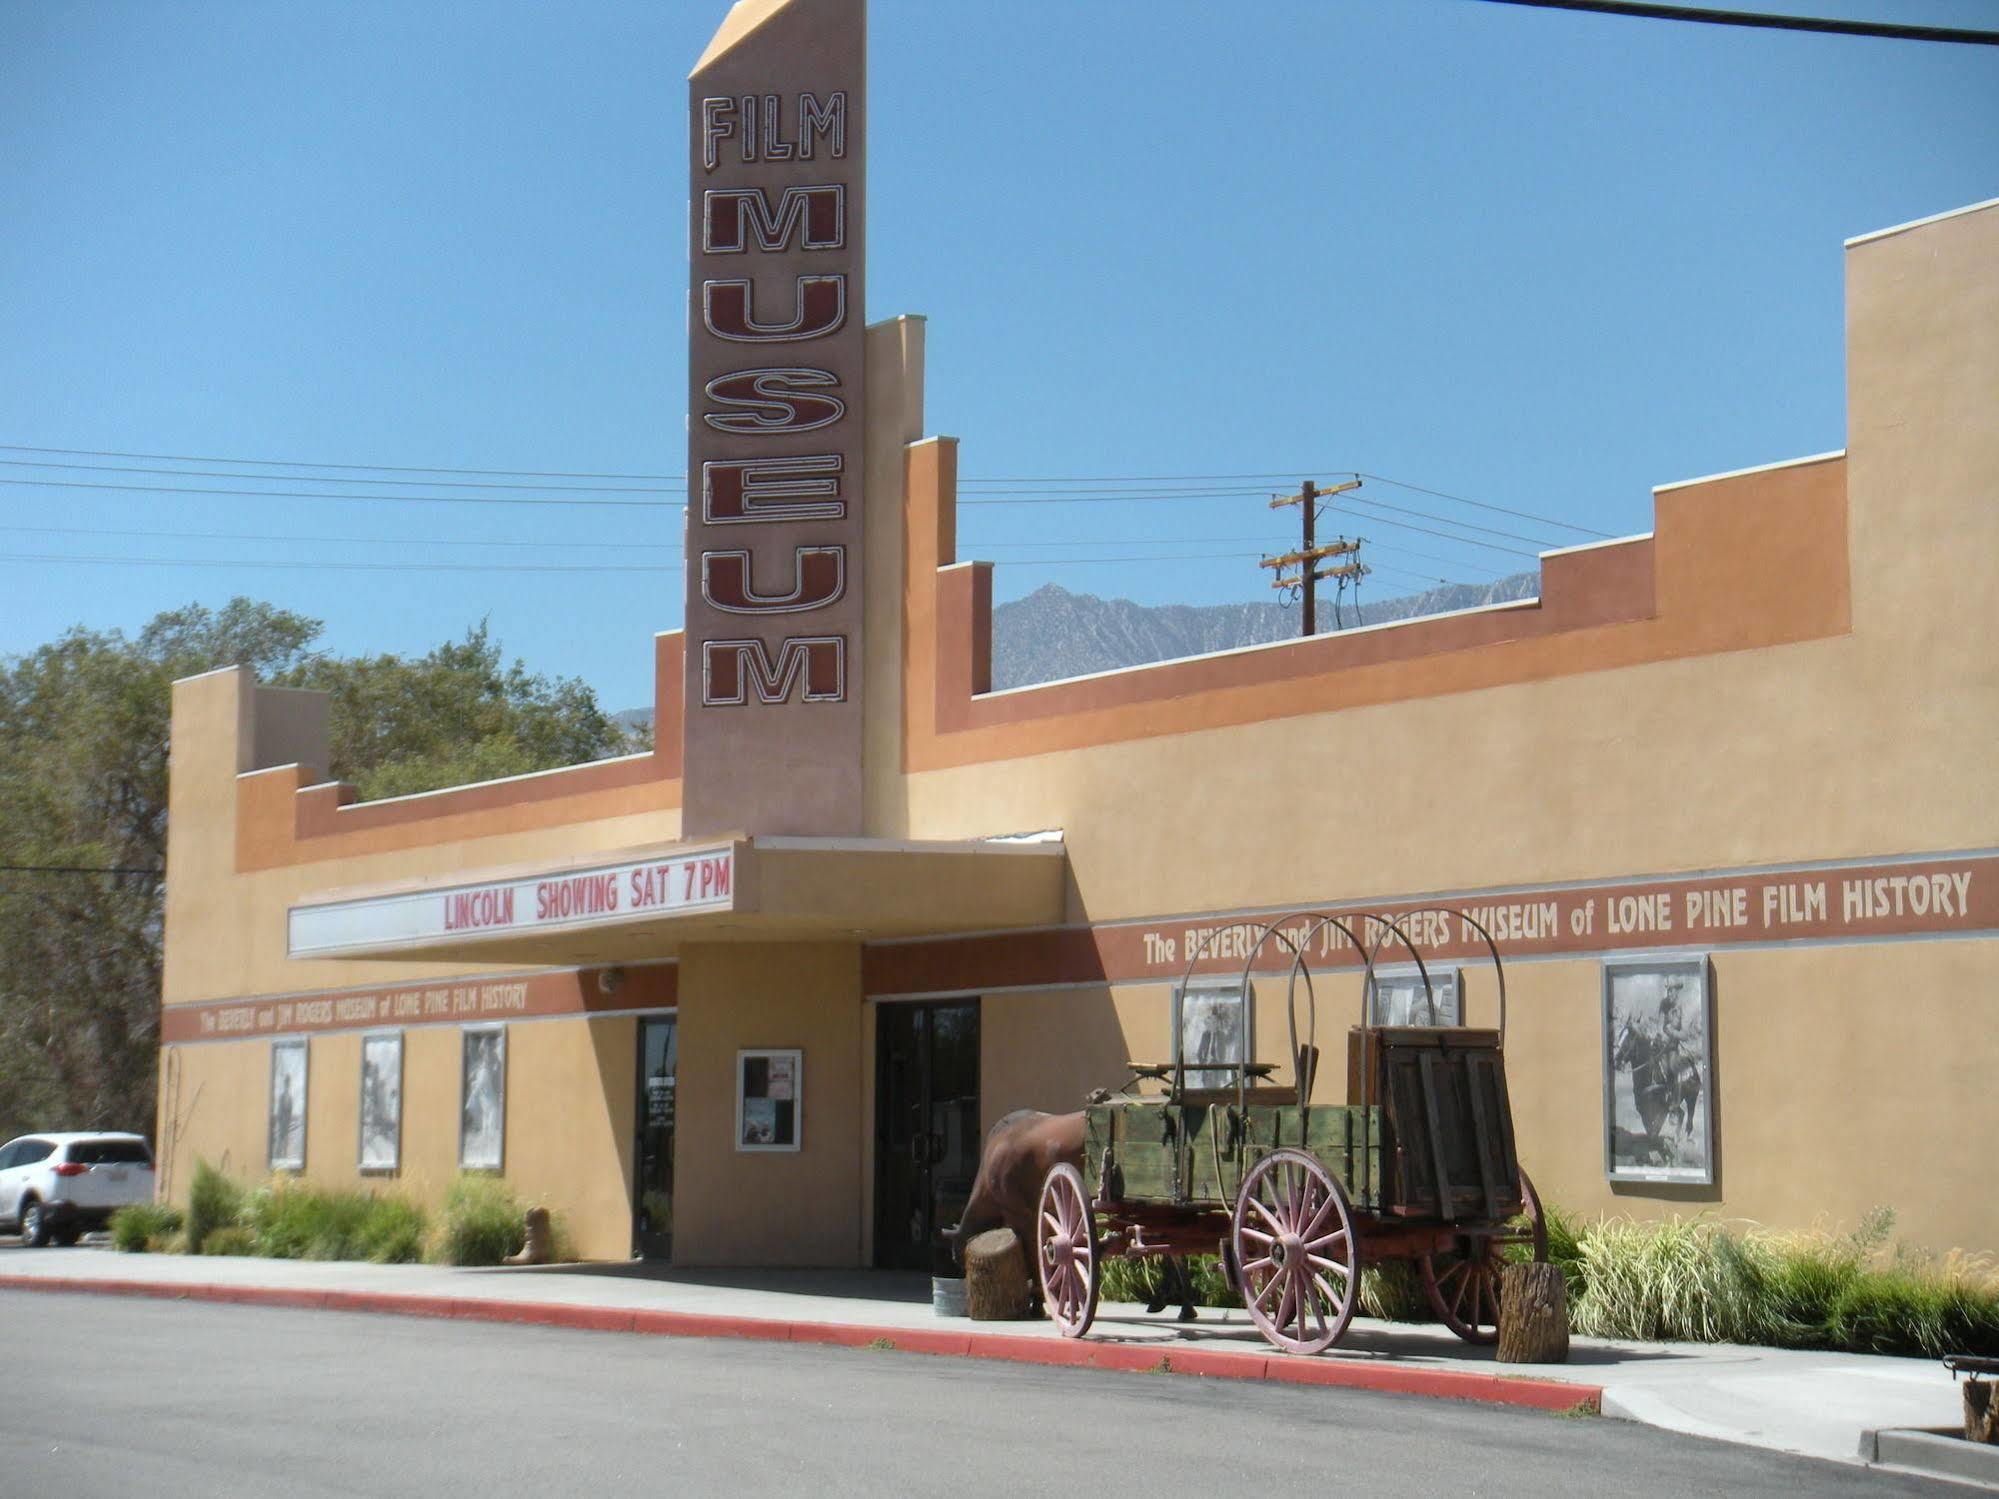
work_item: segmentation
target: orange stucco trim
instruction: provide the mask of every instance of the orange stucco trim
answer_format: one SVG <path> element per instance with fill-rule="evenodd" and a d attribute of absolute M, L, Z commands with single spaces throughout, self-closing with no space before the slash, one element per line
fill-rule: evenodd
<path fill-rule="evenodd" d="M 657 636 L 655 654 L 655 747 L 651 753 L 459 788 L 421 797 L 361 803 L 345 782 L 315 782 L 313 770 L 291 765 L 240 776 L 237 781 L 236 868 L 241 872 L 426 846 L 678 808 L 681 798 L 681 676 L 685 637 L 678 632 Z"/>
<path fill-rule="evenodd" d="M 1845 633 L 1850 621 L 1845 459 L 1837 456 L 1680 487 L 1656 496 L 1655 535 L 1544 556 L 1539 602 L 1319 637 L 990 694 L 991 563 L 955 564 L 956 443 L 948 438 L 912 445 L 906 456 L 905 770 L 916 772 L 1360 706 L 1421 698 L 1712 653 L 1760 648 Z"/>

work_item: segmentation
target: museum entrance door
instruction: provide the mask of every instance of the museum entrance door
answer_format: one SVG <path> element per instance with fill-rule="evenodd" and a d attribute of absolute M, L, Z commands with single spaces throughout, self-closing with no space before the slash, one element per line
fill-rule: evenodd
<path fill-rule="evenodd" d="M 675 1018 L 642 1018 L 638 1022 L 638 1065 L 633 1212 L 633 1252 L 637 1258 L 665 1260 L 671 1257 L 673 1214 L 673 1156 L 676 1110 L 677 1022 Z"/>
<path fill-rule="evenodd" d="M 968 1200 L 980 1155 L 979 1065 L 980 1057 L 978 1001 L 931 1004 L 884 1004 L 877 1006 L 876 1101 L 875 1263 L 879 1267 L 942 1273 L 951 1269 L 951 1253 L 943 1233 L 956 1225 Z"/>

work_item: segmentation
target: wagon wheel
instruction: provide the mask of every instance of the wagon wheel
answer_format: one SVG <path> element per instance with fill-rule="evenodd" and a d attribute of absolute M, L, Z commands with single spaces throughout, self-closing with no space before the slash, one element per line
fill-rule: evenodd
<path fill-rule="evenodd" d="M 1298 1150 L 1280 1149 L 1265 1156 L 1247 1173 L 1233 1211 L 1231 1238 L 1243 1301 L 1252 1321 L 1268 1342 L 1287 1352 L 1315 1354 L 1332 1345 L 1343 1334 L 1353 1314 L 1359 1283 L 1359 1244 L 1345 1192 L 1329 1172 L 1314 1158 Z"/>
<path fill-rule="evenodd" d="M 1080 1337 L 1090 1328 L 1097 1306 L 1099 1286 L 1097 1272 L 1098 1251 L 1092 1213 L 1079 1170 L 1065 1161 L 1050 1169 L 1040 1193 L 1037 1226 L 1039 1276 L 1046 1312 L 1065 1337 Z"/>
<path fill-rule="evenodd" d="M 1466 1342 L 1486 1345 L 1497 1341 L 1502 1270 L 1509 1261 L 1506 1249 L 1526 1247 L 1535 1263 L 1547 1260 L 1546 1231 L 1542 1208 L 1530 1179 L 1523 1170 L 1519 1176 L 1525 1224 L 1515 1221 L 1497 1233 L 1459 1236 L 1456 1249 L 1442 1256 L 1419 1256 L 1416 1266 L 1435 1317 Z"/>

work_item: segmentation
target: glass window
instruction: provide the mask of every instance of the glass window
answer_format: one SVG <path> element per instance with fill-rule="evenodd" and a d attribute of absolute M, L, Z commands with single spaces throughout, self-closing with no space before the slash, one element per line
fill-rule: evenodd
<path fill-rule="evenodd" d="M 467 1028 L 463 1033 L 461 1088 L 460 1168 L 464 1169 L 500 1170 L 504 1162 L 506 1033 L 503 1027 Z"/>
<path fill-rule="evenodd" d="M 146 1142 L 133 1140 L 75 1142 L 68 1148 L 67 1157 L 69 1161 L 89 1166 L 100 1165 L 149 1165 L 153 1162 Z"/>
<path fill-rule="evenodd" d="M 268 1121 L 268 1165 L 273 1170 L 302 1170 L 305 1163 L 307 1087 L 307 1043 L 301 1039 L 273 1042 L 271 1052 L 270 1095 Z"/>
<path fill-rule="evenodd" d="M 1462 1024 L 1460 971 L 1456 968 L 1431 966 L 1421 970 L 1414 967 L 1375 970 L 1368 1006 L 1368 1023 L 1377 1026 L 1402 1027 L 1455 1027 Z"/>
<path fill-rule="evenodd" d="M 48 1158 L 55 1150 L 54 1142 L 37 1139 L 28 1139 L 17 1142 L 14 1147 L 15 1157 L 11 1164 L 17 1167 L 36 1164 Z"/>
<path fill-rule="evenodd" d="M 362 1040 L 359 1121 L 358 1165 L 362 1171 L 393 1171 L 399 1166 L 403 1045 L 401 1032 L 367 1035 Z"/>
<path fill-rule="evenodd" d="M 1235 1087 L 1238 1077 L 1238 1066 L 1200 1067 L 1200 1063 L 1242 1064 L 1253 1057 L 1251 1008 L 1245 1002 L 1244 988 L 1239 980 L 1195 980 L 1173 990 L 1173 1015 L 1174 1063 L 1185 1067 L 1185 1086 L 1193 1090 Z"/>

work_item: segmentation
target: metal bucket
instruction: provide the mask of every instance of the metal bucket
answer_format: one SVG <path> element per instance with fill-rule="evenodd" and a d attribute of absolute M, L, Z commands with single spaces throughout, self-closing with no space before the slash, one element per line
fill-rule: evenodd
<path fill-rule="evenodd" d="M 959 1277 L 932 1276 L 933 1311 L 939 1317 L 963 1317 L 967 1315 L 966 1306 L 965 1281 Z"/>

